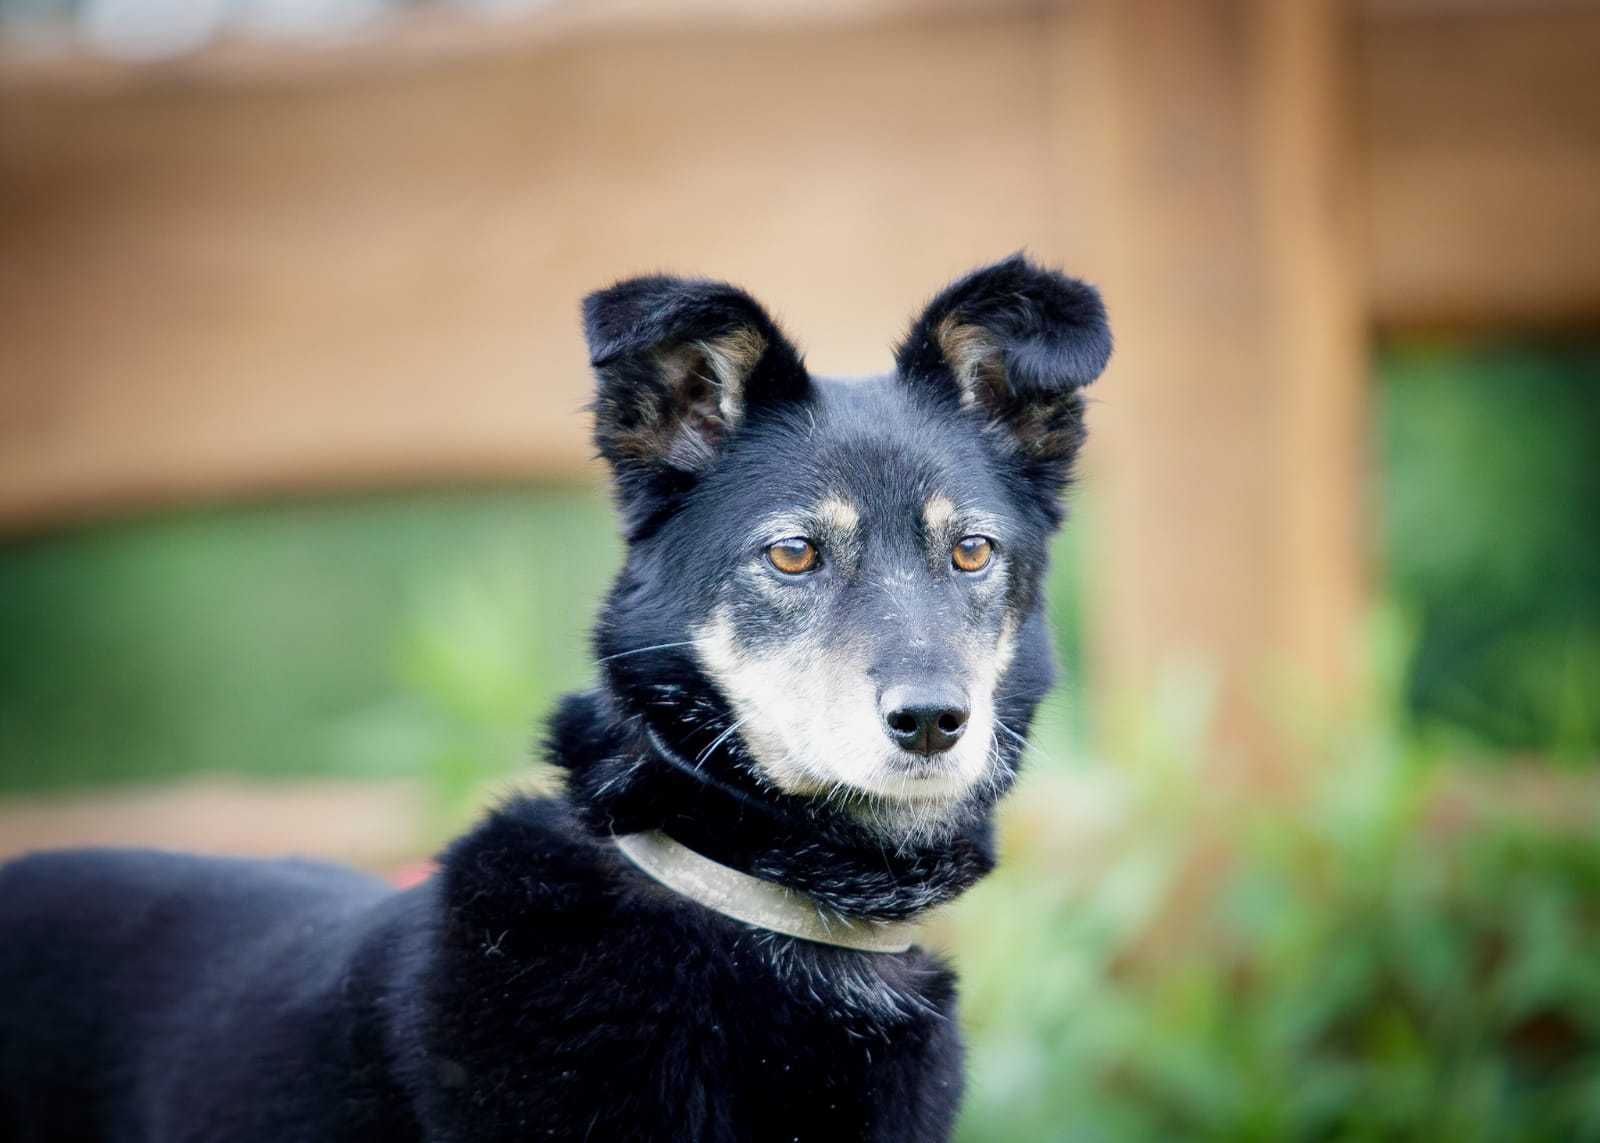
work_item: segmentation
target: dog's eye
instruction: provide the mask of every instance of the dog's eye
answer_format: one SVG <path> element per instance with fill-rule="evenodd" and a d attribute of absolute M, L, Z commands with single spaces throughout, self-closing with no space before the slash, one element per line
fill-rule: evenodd
<path fill-rule="evenodd" d="M 986 537 L 979 535 L 970 535 L 957 542 L 952 551 L 952 564 L 958 570 L 964 572 L 978 572 L 988 565 L 992 557 L 993 549 L 992 542 Z"/>
<path fill-rule="evenodd" d="M 813 570 L 819 562 L 819 554 L 816 548 L 809 540 L 799 537 L 791 537 L 773 543 L 766 550 L 767 559 L 778 571 L 791 575 L 799 575 Z"/>

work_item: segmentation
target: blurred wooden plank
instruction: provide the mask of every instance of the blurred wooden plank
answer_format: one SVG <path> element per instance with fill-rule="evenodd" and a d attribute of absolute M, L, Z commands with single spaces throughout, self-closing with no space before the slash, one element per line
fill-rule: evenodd
<path fill-rule="evenodd" d="M 423 856 L 434 829 L 424 785 L 408 779 L 373 781 L 325 779 L 284 782 L 257 782 L 206 776 L 169 785 L 0 800 L 0 861 L 35 850 L 83 846 L 136 846 L 242 856 L 302 856 L 345 861 L 373 870 L 390 870 Z"/>
<path fill-rule="evenodd" d="M 1304 0 L 1291 4 L 1268 3 L 1263 8 L 1262 208 L 1265 215 L 1274 376 L 1284 395 L 1283 422 L 1276 448 L 1264 455 L 1279 486 L 1278 520 L 1284 549 L 1282 614 L 1284 659 L 1272 666 L 1288 675 L 1269 698 L 1278 712 L 1311 699 L 1325 714 L 1336 712 L 1365 682 L 1360 673 L 1369 658 L 1360 627 L 1368 606 L 1367 491 L 1371 477 L 1367 452 L 1370 339 L 1366 295 L 1364 161 L 1357 125 L 1356 15 L 1347 0 Z"/>
<path fill-rule="evenodd" d="M 726 276 L 745 283 L 786 319 L 822 371 L 880 370 L 913 307 L 946 277 L 1039 239 L 1053 210 L 1044 175 L 1047 12 L 991 16 L 582 36 L 483 59 L 280 84 L 167 82 L 82 91 L 22 85 L 0 102 L 0 527 L 19 528 L 131 507 L 283 490 L 576 473 L 590 453 L 581 409 L 590 389 L 576 317 L 580 295 L 621 275 L 667 268 Z"/>
<path fill-rule="evenodd" d="M 1039 0 L 767 0 L 757 5 L 738 0 L 547 0 L 522 10 L 491 11 L 444 3 L 397 5 L 350 29 L 254 35 L 227 31 L 200 50 L 157 59 L 121 58 L 86 45 L 71 25 L 34 23 L 25 37 L 0 34 L 0 91 L 17 88 L 123 88 L 145 86 L 152 79 L 189 84 L 250 83 L 294 84 L 316 77 L 388 71 L 453 60 L 479 60 L 574 38 L 650 32 L 696 33 L 734 29 L 776 31 L 924 18 L 1008 13 L 1040 8 Z"/>
<path fill-rule="evenodd" d="M 1363 0 L 1362 9 L 1370 17 L 1380 18 L 1424 14 L 1482 14 L 1488 12 L 1508 14 L 1520 14 L 1545 11 L 1600 9 L 1600 0 Z"/>
<path fill-rule="evenodd" d="M 1362 42 L 1363 107 L 1372 225 L 1369 283 L 1374 317 L 1386 326 L 1591 326 L 1600 321 L 1600 258 L 1595 254 L 1600 211 L 1600 4 L 1483 5 L 1462 3 L 1396 13 L 1368 24 Z"/>
<path fill-rule="evenodd" d="M 1275 692 L 1296 680 L 1326 691 L 1346 683 L 1351 664 L 1343 653 L 1361 610 L 1360 469 L 1365 340 L 1349 205 L 1357 188 L 1343 89 L 1348 80 L 1348 11 L 1336 0 L 1281 5 L 1269 0 L 1104 0 L 1084 6 L 1084 46 L 1062 64 L 1093 69 L 1079 91 L 1095 101 L 1093 115 L 1110 122 L 1094 155 L 1078 157 L 1107 181 L 1103 225 L 1107 293 L 1120 348 L 1094 406 L 1096 478 L 1106 549 L 1092 610 L 1098 679 L 1114 720 L 1131 699 L 1135 718 L 1147 719 L 1152 689 L 1192 667 L 1216 674 L 1218 743 L 1238 759 L 1270 759 L 1282 729 L 1267 712 Z"/>

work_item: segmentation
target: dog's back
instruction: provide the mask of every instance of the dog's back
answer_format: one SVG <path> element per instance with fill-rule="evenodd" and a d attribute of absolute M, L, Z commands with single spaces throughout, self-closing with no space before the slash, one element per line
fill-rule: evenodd
<path fill-rule="evenodd" d="M 3 1142 L 255 1137 L 266 1124 L 280 1123 L 292 1139 L 303 1108 L 326 1106 L 323 1087 L 361 1041 L 364 1022 L 362 947 L 381 923 L 385 885 L 353 871 L 303 862 L 255 862 L 140 851 L 88 850 L 32 855 L 0 869 L 0 977 L 6 992 L 0 1012 L 0 1135 Z M 368 1123 L 378 1109 L 355 1106 L 351 1115 Z M 346 1075 L 338 1083 L 342 1098 L 353 1091 Z M 323 1034 L 336 1020 L 339 1033 Z"/>

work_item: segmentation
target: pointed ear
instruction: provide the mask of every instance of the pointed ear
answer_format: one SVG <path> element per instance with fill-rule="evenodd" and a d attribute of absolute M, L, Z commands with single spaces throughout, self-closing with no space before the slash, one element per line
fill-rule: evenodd
<path fill-rule="evenodd" d="M 628 280 L 589 295 L 583 303 L 584 328 L 596 377 L 595 444 L 612 467 L 626 504 L 659 483 L 681 482 L 704 470 L 716 459 L 729 436 L 760 406 L 802 400 L 809 391 L 809 380 L 797 351 L 758 304 L 743 291 L 721 282 L 656 276 Z"/>
<path fill-rule="evenodd" d="M 1102 373 L 1111 353 L 1111 338 L 1099 292 L 1083 282 L 1037 266 L 1019 254 L 966 275 L 945 289 L 929 304 L 895 354 L 901 381 L 976 410 L 985 417 L 986 429 L 1001 447 L 1064 478 L 1084 436 L 1082 389 Z"/>

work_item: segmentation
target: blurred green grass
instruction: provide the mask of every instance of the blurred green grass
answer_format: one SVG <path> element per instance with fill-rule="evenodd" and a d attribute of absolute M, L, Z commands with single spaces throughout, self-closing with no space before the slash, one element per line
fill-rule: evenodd
<path fill-rule="evenodd" d="M 0 552 L 0 792 L 158 779 L 212 769 L 269 777 L 326 773 L 449 773 L 439 750 L 463 754 L 456 766 L 502 775 L 527 762 L 539 719 L 558 695 L 588 678 L 587 626 L 619 554 L 614 524 L 602 493 L 592 489 L 527 488 L 387 496 L 175 514 L 11 545 Z M 442 743 L 435 708 L 452 708 L 451 735 L 476 725 L 478 756 Z"/>

